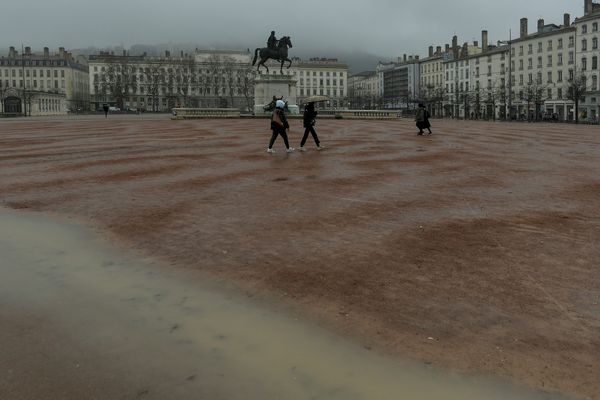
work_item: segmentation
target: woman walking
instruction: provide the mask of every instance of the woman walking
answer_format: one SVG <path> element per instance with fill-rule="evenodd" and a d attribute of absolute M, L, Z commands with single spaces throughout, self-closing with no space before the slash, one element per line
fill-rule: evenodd
<path fill-rule="evenodd" d="M 428 129 L 428 134 L 432 134 L 431 127 L 429 120 L 430 115 L 428 111 L 422 103 L 419 103 L 417 111 L 415 117 L 416 125 L 419 130 L 418 135 L 424 134 L 423 129 Z"/>
<path fill-rule="evenodd" d="M 303 125 L 305 130 L 300 146 L 300 151 L 306 151 L 304 146 L 308 138 L 309 133 L 311 134 L 319 151 L 325 148 L 320 145 L 320 141 L 314 128 L 316 121 L 316 117 L 318 113 L 315 109 L 314 102 L 310 102 L 305 105 L 303 116 Z"/>
<path fill-rule="evenodd" d="M 276 100 L 276 107 L 272 114 L 271 121 L 271 128 L 273 132 L 267 151 L 269 153 L 273 153 L 275 152 L 272 148 L 275 141 L 278 135 L 282 135 L 286 148 L 286 152 L 291 153 L 295 149 L 290 147 L 286 130 L 290 128 L 286 117 L 284 112 L 285 104 L 282 100 Z"/>

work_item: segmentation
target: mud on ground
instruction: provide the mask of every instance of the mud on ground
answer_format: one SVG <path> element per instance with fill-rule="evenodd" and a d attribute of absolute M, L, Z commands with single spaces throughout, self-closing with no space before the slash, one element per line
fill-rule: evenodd
<path fill-rule="evenodd" d="M 594 398 L 600 397 L 600 261 L 600 134 L 597 127 L 573 125 L 434 121 L 433 136 L 416 136 L 412 122 L 318 121 L 317 130 L 327 150 L 318 153 L 309 140 L 307 153 L 286 154 L 279 138 L 274 156 L 264 152 L 270 135 L 263 120 L 215 120 L 181 121 L 136 116 L 119 118 L 36 119 L 0 121 L 0 201 L 3 206 L 75 217 L 101 229 L 124 246 L 168 261 L 175 267 L 197 269 L 231 281 L 250 296 L 271 299 L 293 307 L 337 331 L 359 338 L 365 346 L 469 373 L 499 375 L 531 386 Z M 302 133 L 299 120 L 292 123 L 291 138 L 297 148 Z"/>

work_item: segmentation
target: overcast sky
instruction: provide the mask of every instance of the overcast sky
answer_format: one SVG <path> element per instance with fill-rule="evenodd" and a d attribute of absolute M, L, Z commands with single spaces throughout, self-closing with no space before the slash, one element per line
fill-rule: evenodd
<path fill-rule="evenodd" d="M 508 32 L 511 27 L 514 35 L 518 35 L 520 17 L 529 17 L 529 31 L 535 30 L 537 18 L 543 17 L 547 23 L 562 24 L 564 12 L 570 13 L 573 19 L 582 15 L 584 0 L 411 0 L 302 0 L 298 1 L 268 0 L 0 0 L 0 47 L 3 53 L 11 44 L 20 49 L 22 43 L 36 49 L 48 46 L 53 50 L 62 45 L 68 49 L 92 46 L 101 47 L 122 45 L 127 48 L 133 44 L 186 43 L 198 43 L 207 47 L 216 46 L 244 48 L 263 47 L 270 31 L 274 28 L 278 36 L 289 35 L 296 49 L 313 50 L 318 57 L 338 47 L 345 52 L 359 50 L 390 58 L 406 53 L 426 55 L 428 46 L 450 43 L 452 35 L 457 34 L 460 43 L 480 39 L 482 29 L 488 29 L 491 42 L 508 38 Z"/>

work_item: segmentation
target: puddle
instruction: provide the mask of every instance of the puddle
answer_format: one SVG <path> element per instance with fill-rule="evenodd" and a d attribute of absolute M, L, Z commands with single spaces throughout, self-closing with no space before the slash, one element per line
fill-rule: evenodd
<path fill-rule="evenodd" d="M 84 389 L 98 398 L 109 398 L 110 388 L 118 383 L 119 398 L 166 399 L 290 400 L 321 399 L 429 399 L 553 399 L 558 397 L 514 387 L 490 380 L 469 379 L 433 370 L 415 363 L 402 362 L 370 352 L 358 345 L 274 311 L 262 309 L 242 299 L 191 283 L 182 271 L 175 271 L 120 254 L 89 231 L 79 226 L 32 214 L 0 210 L 0 315 L 22 313 L 52 321 L 39 327 L 41 336 L 45 337 L 43 329 L 50 329 L 66 342 L 61 346 L 47 346 L 44 354 L 25 354 L 35 366 L 49 359 L 89 370 Z M 56 381 L 46 382 L 46 391 L 53 385 L 68 389 L 67 380 L 76 373 L 67 371 Z M 0 387 L 16 390 L 10 378 L 0 378 Z M 0 368 L 12 362 L 0 353 Z M 37 385 L 45 385 L 37 375 Z"/>

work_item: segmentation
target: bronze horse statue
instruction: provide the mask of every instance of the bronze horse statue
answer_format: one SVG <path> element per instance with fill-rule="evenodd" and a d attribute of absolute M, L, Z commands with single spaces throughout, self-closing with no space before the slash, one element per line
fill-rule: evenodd
<path fill-rule="evenodd" d="M 252 64 L 254 66 L 260 54 L 260 62 L 258 63 L 257 70 L 258 72 L 262 64 L 267 70 L 267 74 L 269 70 L 265 63 L 267 60 L 272 59 L 278 61 L 280 61 L 281 65 L 280 69 L 280 73 L 283 74 L 283 66 L 286 61 L 289 62 L 287 69 L 291 68 L 292 62 L 288 57 L 288 48 L 292 48 L 292 44 L 289 36 L 285 36 L 278 40 L 276 49 L 264 48 L 256 48 L 254 58 Z"/>

